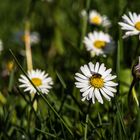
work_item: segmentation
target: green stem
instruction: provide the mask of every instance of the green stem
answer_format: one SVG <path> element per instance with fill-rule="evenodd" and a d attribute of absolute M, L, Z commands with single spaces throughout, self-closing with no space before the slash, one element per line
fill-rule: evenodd
<path fill-rule="evenodd" d="M 71 94 L 70 95 L 72 99 L 73 99 L 75 103 L 78 107 L 80 111 L 80 114 L 81 112 L 84 116 L 85 114 L 85 113 L 82 109 L 82 107 L 78 102 L 75 97 Z M 99 132 L 96 128 L 96 127 L 93 123 L 91 119 L 89 117 L 89 122 L 92 127 L 100 138 L 101 138 L 101 136 Z"/>
<path fill-rule="evenodd" d="M 91 104 L 93 102 L 89 102 L 88 109 L 87 107 L 86 120 L 85 127 L 84 136 L 84 140 L 87 140 L 87 133 L 88 127 L 89 115 Z"/>
<path fill-rule="evenodd" d="M 132 90 L 135 85 L 135 83 L 136 79 L 134 77 L 133 80 L 130 86 L 130 88 L 128 94 L 128 104 L 130 110 L 132 108 L 131 105 L 132 107 L 131 103 L 132 99 L 131 101 Z"/>
<path fill-rule="evenodd" d="M 12 72 L 10 74 L 10 78 L 9 82 L 8 91 L 11 92 L 12 90 L 12 88 L 14 80 L 14 70 L 12 70 Z"/>
<path fill-rule="evenodd" d="M 11 49 L 9 50 L 15 61 L 16 62 L 20 69 L 29 81 L 36 90 L 37 92 L 43 99 L 47 104 L 49 107 L 60 120 L 66 128 L 71 135 L 73 136 L 73 133 L 72 132 L 65 122 L 57 112 L 52 106 L 47 99 L 36 87 L 27 75 L 19 63 L 17 59 L 13 53 Z"/>
<path fill-rule="evenodd" d="M 118 112 L 119 117 L 122 127 L 124 133 L 127 139 L 127 135 L 124 123 L 123 118 L 121 113 L 120 108 L 117 101 L 115 101 L 117 110 Z"/>
<path fill-rule="evenodd" d="M 86 120 L 85 127 L 84 136 L 84 140 L 87 140 L 87 132 L 88 126 L 89 114 L 86 114 Z"/>
<path fill-rule="evenodd" d="M 87 29 L 88 16 L 86 14 L 83 18 L 82 32 L 80 44 L 80 49 L 84 48 L 83 47 L 83 39 L 86 33 Z M 85 11 L 87 12 L 90 4 L 90 0 L 87 0 L 86 4 L 86 8 Z"/>

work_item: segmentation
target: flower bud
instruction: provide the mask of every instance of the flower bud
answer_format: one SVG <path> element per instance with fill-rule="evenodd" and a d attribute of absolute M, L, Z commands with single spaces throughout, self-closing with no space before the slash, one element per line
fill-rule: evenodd
<path fill-rule="evenodd" d="M 133 76 L 138 79 L 140 79 L 140 57 L 139 55 L 139 60 L 138 64 L 133 67 Z"/>

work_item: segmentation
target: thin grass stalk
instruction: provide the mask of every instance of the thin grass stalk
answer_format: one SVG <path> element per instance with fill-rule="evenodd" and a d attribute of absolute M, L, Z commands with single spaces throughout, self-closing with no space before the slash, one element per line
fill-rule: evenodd
<path fill-rule="evenodd" d="M 82 30 L 82 31 L 81 35 L 82 33 L 81 37 L 80 44 L 80 49 L 84 48 L 83 47 L 83 39 L 86 33 L 87 29 L 88 17 L 87 12 L 89 8 L 90 2 L 90 0 L 87 0 L 86 3 L 86 10 L 85 8 L 86 15 L 83 16 Z"/>
<path fill-rule="evenodd" d="M 28 71 L 31 71 L 33 69 L 32 56 L 31 46 L 30 35 L 30 22 L 27 20 L 25 23 L 25 50 L 26 54 L 27 66 Z M 37 101 L 35 100 L 33 104 L 34 109 L 37 110 Z M 31 94 L 31 98 L 33 99 L 34 98 L 34 94 Z"/>
<path fill-rule="evenodd" d="M 87 136 L 88 124 L 89 118 L 89 114 L 86 114 L 86 120 L 84 133 L 84 140 L 87 140 Z"/>
<path fill-rule="evenodd" d="M 121 112 L 120 108 L 117 101 L 114 103 L 116 103 L 116 107 L 118 112 L 118 116 L 123 130 L 124 134 L 126 138 L 127 139 L 128 139 L 125 126 Z"/>
<path fill-rule="evenodd" d="M 31 48 L 30 37 L 30 22 L 27 20 L 25 23 L 25 48 L 27 63 L 27 68 L 29 71 L 33 69 L 32 58 Z"/>
<path fill-rule="evenodd" d="M 32 85 L 36 90 L 37 92 L 42 98 L 49 107 L 53 112 L 60 120 L 66 128 L 71 135 L 72 136 L 74 136 L 72 132 L 63 119 L 62 117 L 61 119 L 61 117 L 49 102 L 45 96 L 41 93 L 33 83 L 28 76 L 19 63 L 17 59 L 11 49 L 9 50 L 15 61 L 18 66 L 23 73 Z"/>

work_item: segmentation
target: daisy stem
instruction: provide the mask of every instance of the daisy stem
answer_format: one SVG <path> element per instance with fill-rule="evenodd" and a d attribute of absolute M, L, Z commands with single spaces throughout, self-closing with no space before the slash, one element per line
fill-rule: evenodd
<path fill-rule="evenodd" d="M 29 20 L 26 20 L 25 25 L 25 49 L 26 53 L 27 67 L 28 71 L 31 71 L 33 69 L 32 56 L 31 46 L 30 37 L 30 24 Z M 34 100 L 33 106 L 36 111 L 37 109 L 37 102 L 38 101 Z M 34 94 L 32 94 L 31 96 L 32 100 L 34 98 Z"/>
<path fill-rule="evenodd" d="M 74 136 L 72 132 L 63 119 L 52 106 L 47 99 L 37 88 L 30 79 L 27 75 L 25 71 L 24 71 L 22 67 L 19 63 L 17 59 L 11 49 L 9 50 L 15 61 L 18 66 L 23 73 L 32 85 L 36 90 L 38 94 L 42 97 L 45 102 L 53 112 L 60 120 L 66 128 L 71 135 L 72 136 Z"/>
<path fill-rule="evenodd" d="M 86 114 L 86 118 L 85 127 L 84 136 L 84 140 L 87 140 L 87 134 L 88 124 L 89 118 L 89 114 Z"/>
<path fill-rule="evenodd" d="M 75 97 L 71 94 L 70 95 L 72 99 L 73 99 L 75 103 L 78 107 L 80 111 L 80 114 L 81 112 L 84 116 L 85 112 L 82 110 L 82 106 L 80 106 L 80 105 Z M 89 117 L 89 123 L 95 131 L 99 137 L 100 139 L 101 137 L 101 136 L 95 125 L 93 123 L 91 119 Z"/>
<path fill-rule="evenodd" d="M 132 90 L 135 85 L 136 81 L 135 83 L 136 79 L 137 78 L 133 78 L 132 82 L 131 83 L 130 88 L 128 94 L 128 104 L 130 111 L 132 108 L 132 102 L 131 98 L 132 94 Z"/>
<path fill-rule="evenodd" d="M 87 140 L 87 135 L 88 125 L 89 117 L 89 113 L 91 105 L 91 103 L 90 101 L 87 109 L 86 118 L 85 127 L 84 136 L 84 140 Z"/>
<path fill-rule="evenodd" d="M 82 32 L 80 44 L 80 49 L 84 48 L 83 47 L 83 39 L 85 35 L 87 30 L 87 26 L 88 18 L 87 13 L 84 17 L 83 15 L 82 29 Z M 85 11 L 87 12 L 90 4 L 90 0 L 87 0 L 86 4 L 86 8 Z"/>
<path fill-rule="evenodd" d="M 33 69 L 32 58 L 31 48 L 30 39 L 30 22 L 27 20 L 25 23 L 25 46 L 26 54 L 27 64 L 27 68 L 28 70 L 32 70 Z"/>
<path fill-rule="evenodd" d="M 137 56 L 139 52 L 139 46 L 140 48 L 139 43 L 139 39 L 138 42 L 136 46 L 136 50 L 135 48 L 133 58 L 134 60 Z"/>

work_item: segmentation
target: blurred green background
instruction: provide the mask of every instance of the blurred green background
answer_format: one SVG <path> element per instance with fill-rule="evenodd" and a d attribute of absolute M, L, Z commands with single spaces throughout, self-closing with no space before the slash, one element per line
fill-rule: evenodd
<path fill-rule="evenodd" d="M 130 109 L 127 103 L 127 96 L 132 79 L 131 71 L 133 65 L 137 60 L 138 56 L 140 53 L 138 37 L 135 36 L 125 40 L 121 38 L 123 33 L 118 25 L 118 21 L 120 21 L 123 14 L 129 11 L 139 13 L 140 2 L 135 0 L 132 1 L 128 0 L 62 0 L 0 0 L 0 38 L 3 43 L 3 50 L 0 55 L 0 71 L 1 69 L 0 79 L 0 140 L 10 140 L 34 139 L 41 140 L 41 139 L 80 140 L 84 140 L 85 117 L 88 106 L 88 102 L 81 102 L 81 94 L 74 84 L 74 75 L 79 69 L 82 64 L 86 64 L 90 61 L 94 62 L 98 61 L 103 62 L 109 67 L 113 67 L 113 72 L 118 75 L 118 82 L 120 83 L 116 97 L 110 102 L 105 101 L 103 105 L 96 103 L 95 105 L 91 105 L 90 114 L 90 120 L 88 127 L 87 140 L 99 140 L 106 139 L 117 140 L 115 139 L 124 140 L 130 139 L 132 140 L 139 139 L 140 126 L 140 122 L 139 118 L 140 112 L 134 100 L 133 101 Z M 68 126 L 74 134 L 74 137 L 71 136 L 61 122 L 45 103 L 40 96 L 37 96 L 38 104 L 38 110 L 34 111 L 31 106 L 31 98 L 29 94 L 24 92 L 18 88 L 18 79 L 20 74 L 22 73 L 14 61 L 12 56 L 9 51 L 10 48 L 15 55 L 25 71 L 27 71 L 25 51 L 24 38 L 25 23 L 27 19 L 30 21 L 31 28 L 31 32 L 38 32 L 40 41 L 36 44 L 32 44 L 32 51 L 33 67 L 44 70 L 49 73 L 49 75 L 53 77 L 54 83 L 53 89 L 50 92 L 46 97 L 52 105 L 64 119 Z M 80 47 L 83 42 L 83 36 L 94 30 L 105 30 L 100 27 L 92 27 L 85 19 L 81 14 L 82 10 L 86 10 L 88 14 L 93 8 L 103 14 L 107 15 L 111 21 L 112 25 L 107 31 L 112 37 L 115 43 L 115 49 L 113 53 L 108 55 L 106 58 L 100 57 L 91 58 L 89 52 L 87 52 L 83 44 L 81 48 Z M 136 85 L 136 92 L 138 99 L 140 90 L 138 82 Z M 87 22 L 87 28 L 84 27 L 86 22 Z"/>

